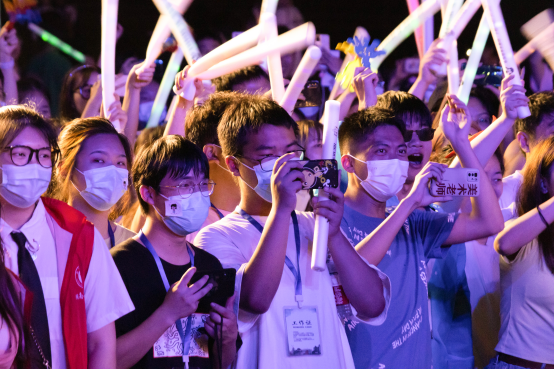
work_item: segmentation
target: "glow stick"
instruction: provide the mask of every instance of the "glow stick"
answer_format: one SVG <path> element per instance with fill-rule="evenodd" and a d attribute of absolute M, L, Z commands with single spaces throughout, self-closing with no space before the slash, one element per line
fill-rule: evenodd
<path fill-rule="evenodd" d="M 306 51 L 293 76 L 280 103 L 280 104 L 290 115 L 294 109 L 295 104 L 300 94 L 320 59 L 322 54 L 320 49 L 316 46 L 310 46 Z"/>
<path fill-rule="evenodd" d="M 450 48 L 448 58 L 449 56 L 447 69 L 448 89 L 450 94 L 456 94 L 459 88 L 459 73 L 458 58 L 457 41 L 453 40 Z"/>
<path fill-rule="evenodd" d="M 333 88 L 330 93 L 329 100 L 333 100 L 337 98 L 344 90 L 341 86 L 341 81 L 336 79 Z M 357 27 L 355 31 L 354 36 L 361 40 L 370 38 L 369 34 L 365 28 L 361 27 Z M 342 72 L 350 62 L 354 61 L 356 55 L 347 53 L 345 57 L 341 66 L 338 75 Z"/>
<path fill-rule="evenodd" d="M 535 16 L 524 24 L 520 29 L 521 33 L 529 40 L 531 40 L 541 33 L 547 27 L 554 22 L 554 9 L 546 9 L 540 13 Z"/>
<path fill-rule="evenodd" d="M 415 29 L 427 19 L 439 11 L 442 0 L 429 0 L 421 5 L 392 31 L 381 43 L 375 50 L 381 50 L 386 52 L 386 54 L 376 57 L 371 60 L 371 69 L 375 72 L 377 72 L 379 67 L 386 57 L 403 41 L 413 33 Z"/>
<path fill-rule="evenodd" d="M 260 11 L 260 18 L 259 22 L 261 23 L 262 19 L 262 17 L 265 13 L 269 13 L 275 15 L 277 8 L 278 4 L 278 0 L 263 0 L 262 3 Z"/>
<path fill-rule="evenodd" d="M 329 100 L 325 104 L 325 112 L 323 120 L 323 144 L 322 159 L 334 159 L 336 154 L 337 148 L 339 122 L 340 102 Z M 315 220 L 314 236 L 311 265 L 311 269 L 315 271 L 324 271 L 326 266 L 328 240 L 329 224 L 328 219 L 320 215 L 316 215 Z M 318 190 L 319 201 L 327 201 L 328 197 L 323 190 Z"/>
<path fill-rule="evenodd" d="M 485 10 L 486 17 L 490 27 L 491 27 L 491 31 L 499 57 L 506 76 L 511 75 L 515 75 L 511 84 L 522 85 L 518 69 L 514 59 L 513 50 L 508 35 L 506 27 L 499 3 L 497 0 L 483 0 L 482 4 Z M 521 119 L 525 118 L 531 115 L 530 111 L 528 106 L 517 108 L 518 116 Z"/>
<path fill-rule="evenodd" d="M 277 102 L 281 101 L 285 93 L 280 53 L 276 52 L 268 55 L 267 59 L 268 69 L 270 80 L 272 96 L 272 99 Z M 275 15 L 270 13 L 263 13 L 261 19 L 261 23 L 263 28 L 262 33 L 265 42 L 271 42 L 278 37 L 277 24 Z"/>
<path fill-rule="evenodd" d="M 165 15 L 169 27 L 182 50 L 185 58 L 190 66 L 194 60 L 198 60 L 201 56 L 200 52 L 187 24 L 180 13 L 174 8 L 168 0 L 152 0 L 162 15 Z"/>
<path fill-rule="evenodd" d="M 169 61 L 155 98 L 149 119 L 147 123 L 146 127 L 154 127 L 158 125 L 163 110 L 175 81 L 175 77 L 178 72 L 184 56 L 180 47 L 175 51 L 172 55 Z"/>
<path fill-rule="evenodd" d="M 465 68 L 460 87 L 459 86 L 457 97 L 461 99 L 466 104 L 468 103 L 469 97 L 480 61 L 490 32 L 490 29 L 485 15 L 483 14 L 471 49 L 471 53 Z"/>
<path fill-rule="evenodd" d="M 449 0 L 444 13 L 443 22 L 440 29 L 439 36 L 442 40 L 439 43 L 437 47 L 445 50 L 447 55 L 450 55 L 450 51 L 453 42 L 455 38 L 450 30 L 454 24 L 453 19 L 460 9 L 462 4 L 463 0 Z M 431 66 L 431 70 L 432 70 L 439 76 L 443 76 L 447 74 L 447 63 L 443 63 L 439 65 L 435 64 Z"/>
<path fill-rule="evenodd" d="M 552 43 L 554 40 L 554 22 L 545 29 L 537 35 L 514 55 L 515 62 L 519 64 L 521 63 L 534 52 L 538 50 L 543 56 L 552 69 L 554 69 L 554 55 L 552 55 L 554 46 Z"/>
<path fill-rule="evenodd" d="M 417 48 L 418 52 L 419 58 L 422 59 L 424 55 L 424 41 L 423 28 L 424 27 L 420 26 L 415 30 L 414 34 Z M 407 0 L 408 9 L 410 13 L 411 14 L 419 5 L 419 0 Z"/>
<path fill-rule="evenodd" d="M 481 0 L 467 0 L 464 4 L 454 16 L 450 24 L 449 32 L 453 33 L 453 38 L 457 40 L 460 36 L 462 32 L 473 17 L 477 11 L 481 6 Z"/>
<path fill-rule="evenodd" d="M 423 27 L 424 52 L 424 54 L 429 50 L 430 46 L 434 40 L 435 39 L 434 26 L 434 16 L 431 16 L 424 22 Z M 431 1 L 429 0 L 423 0 L 422 2 Z"/>
<path fill-rule="evenodd" d="M 68 44 L 60 40 L 60 39 L 33 23 L 28 23 L 28 27 L 31 31 L 39 36 L 44 41 L 55 47 L 73 58 L 81 63 L 85 63 L 85 55 L 82 53 L 74 49 Z"/>
<path fill-rule="evenodd" d="M 160 15 L 147 48 L 145 61 L 142 67 L 137 70 L 137 74 L 141 74 L 143 70 L 151 65 L 162 52 L 164 43 L 170 35 L 171 31 L 168 25 L 168 21 L 166 16 Z M 170 0 L 175 9 L 182 15 L 188 8 L 192 2 L 192 0 Z"/>
<path fill-rule="evenodd" d="M 116 37 L 117 24 L 118 4 L 118 0 L 102 0 L 102 13 L 101 18 L 102 22 L 101 45 L 101 61 L 102 71 L 101 75 L 102 91 L 102 99 L 104 114 L 108 118 L 108 112 L 110 107 L 115 100 L 114 93 L 115 85 L 115 59 Z M 117 119 L 111 122 L 119 133 L 123 128 Z"/>

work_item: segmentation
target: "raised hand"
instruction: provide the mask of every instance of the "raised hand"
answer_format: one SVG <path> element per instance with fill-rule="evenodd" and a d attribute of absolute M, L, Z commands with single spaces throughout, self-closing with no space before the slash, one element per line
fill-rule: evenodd
<path fill-rule="evenodd" d="M 369 107 L 374 106 L 377 102 L 377 97 L 376 88 L 379 80 L 377 74 L 372 72 L 370 68 L 360 67 L 355 68 L 355 75 L 352 82 L 353 87 L 359 100 L 359 110 L 364 110 Z"/>
<path fill-rule="evenodd" d="M 439 66 L 446 62 L 447 58 L 445 50 L 439 47 L 439 43 L 443 40 L 439 38 L 434 40 L 420 62 L 419 74 L 418 78 L 428 86 L 436 81 L 437 77 L 432 67 L 435 66 Z"/>
<path fill-rule="evenodd" d="M 111 122 L 115 121 L 119 121 L 121 129 L 123 129 L 127 122 L 127 114 L 122 108 L 121 102 L 119 96 L 114 93 L 115 100 L 110 106 L 108 110 L 108 114 L 106 117 L 104 114 L 104 110 L 102 105 L 100 111 L 100 116 L 107 119 Z"/>
<path fill-rule="evenodd" d="M 153 78 L 155 70 L 155 64 L 153 63 L 149 66 L 142 69 L 144 62 L 133 65 L 127 79 L 127 88 L 132 89 L 139 90 L 146 86 L 150 84 Z"/>
<path fill-rule="evenodd" d="M 508 75 L 502 80 L 500 98 L 502 109 L 503 114 L 505 114 L 507 118 L 514 120 L 518 118 L 517 108 L 521 107 L 528 106 L 529 100 L 525 95 L 526 89 L 522 86 L 516 85 L 511 83 L 514 78 L 514 75 Z"/>
<path fill-rule="evenodd" d="M 304 178 L 304 174 L 300 171 L 304 166 L 297 160 L 290 160 L 294 158 L 294 154 L 290 153 L 282 156 L 275 163 L 271 180 L 271 183 L 273 202 L 277 209 L 281 209 L 287 212 L 290 212 L 294 210 L 296 206 L 296 193 L 301 190 L 302 186 L 301 182 Z"/>
<path fill-rule="evenodd" d="M 468 142 L 468 137 L 472 120 L 469 111 L 464 103 L 454 95 L 447 95 L 447 103 L 442 111 L 440 125 L 446 137 L 455 148 L 457 144 L 466 141 Z"/>
<path fill-rule="evenodd" d="M 9 21 L 0 29 L 0 62 L 8 62 L 13 60 L 13 52 L 17 47 L 19 43 L 16 32 L 15 28 L 9 30 Z"/>

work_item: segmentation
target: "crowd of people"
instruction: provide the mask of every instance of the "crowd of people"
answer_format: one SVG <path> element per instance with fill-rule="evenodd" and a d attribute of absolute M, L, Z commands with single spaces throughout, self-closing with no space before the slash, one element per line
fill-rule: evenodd
<path fill-rule="evenodd" d="M 336 158 L 323 157 L 323 111 L 342 60 L 322 44 L 323 56 L 311 79 L 323 97 L 317 106 L 301 104 L 290 113 L 271 98 L 270 77 L 263 64 L 240 69 L 206 83 L 189 76 L 187 65 L 175 76 L 176 89 L 193 82 L 197 91 L 191 100 L 172 94 L 157 125 L 146 127 L 159 85 L 155 67 L 133 57 L 124 62 L 115 80 L 115 103 L 103 110 L 101 69 L 96 62 L 70 66 L 62 80 L 21 68 L 17 62 L 21 47 L 16 29 L 7 24 L 0 29 L 1 106 L 0 111 L 0 261 L 0 369 L 21 368 L 191 368 L 299 368 L 306 369 L 489 368 L 493 369 L 554 368 L 554 105 L 552 71 L 537 52 L 525 87 L 513 83 L 514 75 L 504 75 L 500 86 L 475 83 L 467 103 L 448 91 L 448 81 L 434 70 L 448 59 L 438 38 L 420 59 L 418 73 L 403 71 L 404 60 L 397 61 L 398 73 L 387 79 L 365 67 L 356 68 L 351 87 L 335 98 L 341 103 L 337 147 L 338 187 L 325 186 L 317 191 L 303 189 L 305 160 L 331 161 Z M 459 168 L 477 171 L 479 194 L 432 190 L 450 173 L 462 173 Z M 317 216 L 328 219 L 328 253 L 324 272 L 311 268 Z M 301 52 L 281 57 L 285 79 L 294 75 Z M 280 28 L 293 28 L 302 15 L 280 9 Z M 218 46 L 222 40 L 206 36 L 198 40 L 203 55 Z M 528 106 L 532 115 L 520 120 L 517 109 Z"/>

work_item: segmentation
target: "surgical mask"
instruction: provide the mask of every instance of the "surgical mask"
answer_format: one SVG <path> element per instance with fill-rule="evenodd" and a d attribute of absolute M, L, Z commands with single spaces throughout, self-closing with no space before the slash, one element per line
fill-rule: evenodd
<path fill-rule="evenodd" d="M 317 106 L 311 106 L 307 107 L 304 107 L 298 108 L 304 115 L 306 117 L 312 117 L 316 115 L 319 111 L 319 107 Z"/>
<path fill-rule="evenodd" d="M 52 168 L 45 168 L 38 164 L 28 164 L 23 166 L 7 165 L 2 165 L 2 182 L 0 185 L 0 194 L 7 202 L 16 207 L 21 208 L 27 208 L 34 204 L 48 188 L 51 178 L 52 172 Z"/>
<path fill-rule="evenodd" d="M 246 167 L 254 171 L 256 175 L 258 183 L 256 187 L 253 188 L 247 183 L 243 180 L 243 182 L 253 190 L 261 197 L 267 202 L 272 203 L 271 182 L 272 171 L 267 172 L 262 170 L 261 164 L 251 167 L 243 163 L 242 164 Z M 267 161 L 267 166 L 273 168 L 278 158 L 276 158 L 268 162 Z"/>
<path fill-rule="evenodd" d="M 388 160 L 377 160 L 365 162 L 367 166 L 368 175 L 365 180 L 360 179 L 354 172 L 354 174 L 361 182 L 362 187 L 368 192 L 368 194 L 380 202 L 385 202 L 397 194 L 402 188 L 406 180 L 409 166 L 409 162 L 396 159 L 390 159 Z M 363 162 L 351 155 L 348 155 L 358 161 Z"/>
<path fill-rule="evenodd" d="M 159 194 L 166 199 L 165 206 L 165 217 L 154 207 L 168 228 L 177 235 L 184 236 L 199 230 L 206 219 L 208 215 L 210 204 L 209 196 L 205 196 L 204 197 L 200 191 L 192 193 L 190 197 L 183 199 L 180 195 L 168 197 Z"/>
<path fill-rule="evenodd" d="M 108 210 L 118 202 L 128 188 L 128 170 L 116 167 L 114 165 L 93 169 L 82 172 L 77 169 L 75 169 L 85 177 L 86 185 L 85 190 L 81 191 L 73 184 L 87 203 L 97 210 L 102 211 Z"/>
<path fill-rule="evenodd" d="M 150 102 L 145 102 L 140 104 L 139 107 L 139 121 L 144 122 L 148 122 L 149 119 L 154 105 L 154 101 L 148 101 Z M 160 116 L 159 122 L 155 123 L 160 123 L 164 121 L 167 114 L 167 108 L 164 106 L 163 110 Z"/>

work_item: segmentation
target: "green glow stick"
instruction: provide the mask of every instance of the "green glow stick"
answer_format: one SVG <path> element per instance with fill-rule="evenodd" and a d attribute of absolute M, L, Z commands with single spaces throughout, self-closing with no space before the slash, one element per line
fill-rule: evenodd
<path fill-rule="evenodd" d="M 85 63 L 85 55 L 82 53 L 74 49 L 69 45 L 58 38 L 52 34 L 33 23 L 29 23 L 28 26 L 29 29 L 40 37 L 44 41 L 57 48 L 66 54 L 70 56 L 81 63 Z"/>
<path fill-rule="evenodd" d="M 182 49 L 179 46 L 176 51 L 172 55 L 169 61 L 153 104 L 153 106 L 146 128 L 158 126 L 162 112 L 171 90 L 174 84 L 175 77 L 178 72 L 184 56 Z"/>

